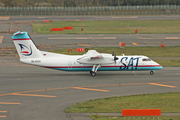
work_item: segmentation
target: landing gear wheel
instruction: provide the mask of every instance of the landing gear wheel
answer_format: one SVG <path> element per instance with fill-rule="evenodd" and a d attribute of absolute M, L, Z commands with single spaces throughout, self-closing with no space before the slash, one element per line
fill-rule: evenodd
<path fill-rule="evenodd" d="M 150 75 L 153 75 L 154 73 L 154 71 L 150 71 Z"/>
<path fill-rule="evenodd" d="M 93 75 L 93 77 L 96 76 L 96 73 L 92 71 L 90 71 L 92 77 Z"/>

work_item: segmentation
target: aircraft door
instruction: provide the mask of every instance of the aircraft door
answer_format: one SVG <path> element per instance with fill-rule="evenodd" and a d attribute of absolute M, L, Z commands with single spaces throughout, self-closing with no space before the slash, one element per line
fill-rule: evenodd
<path fill-rule="evenodd" d="M 68 61 L 68 69 L 72 69 L 72 62 L 70 61 Z"/>

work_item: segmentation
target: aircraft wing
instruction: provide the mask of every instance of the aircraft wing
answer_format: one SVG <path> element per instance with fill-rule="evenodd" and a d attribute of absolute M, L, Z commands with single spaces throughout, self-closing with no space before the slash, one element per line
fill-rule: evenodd
<path fill-rule="evenodd" d="M 114 60 L 112 56 L 111 55 L 107 56 L 108 55 L 104 56 L 96 51 L 97 50 L 89 50 L 86 54 L 82 55 L 84 56 L 78 59 L 77 60 L 78 63 L 83 64 L 93 65 L 96 64 L 102 64 L 100 65 L 105 64 L 110 64 L 114 63 Z"/>

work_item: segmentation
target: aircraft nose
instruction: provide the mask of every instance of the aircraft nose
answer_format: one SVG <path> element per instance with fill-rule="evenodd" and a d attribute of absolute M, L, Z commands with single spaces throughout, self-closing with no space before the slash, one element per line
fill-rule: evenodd
<path fill-rule="evenodd" d="M 159 64 L 155 62 L 156 66 L 156 69 L 162 69 L 163 67 Z"/>
<path fill-rule="evenodd" d="M 159 64 L 157 62 L 158 66 L 157 64 L 158 69 L 162 69 L 163 67 Z"/>
<path fill-rule="evenodd" d="M 162 68 L 161 64 L 159 68 L 162 69 L 163 67 Z"/>

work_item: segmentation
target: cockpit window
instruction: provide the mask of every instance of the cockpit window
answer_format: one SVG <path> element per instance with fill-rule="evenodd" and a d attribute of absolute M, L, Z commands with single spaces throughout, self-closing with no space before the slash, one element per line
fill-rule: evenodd
<path fill-rule="evenodd" d="M 143 59 L 142 61 L 149 61 L 147 59 Z"/>
<path fill-rule="evenodd" d="M 149 61 L 151 61 L 151 59 L 149 58 L 146 59 Z"/>
<path fill-rule="evenodd" d="M 145 58 L 141 61 L 151 61 L 151 59 L 149 58 Z"/>

